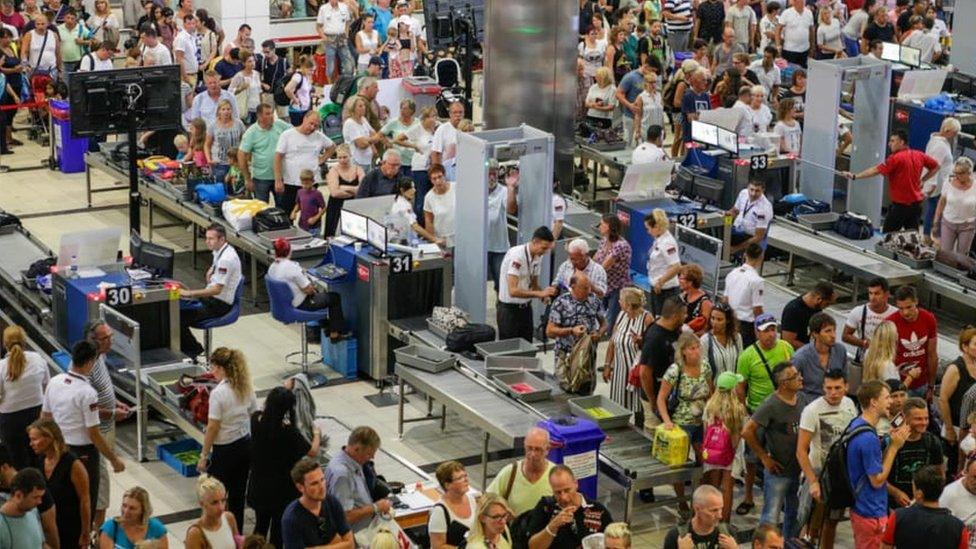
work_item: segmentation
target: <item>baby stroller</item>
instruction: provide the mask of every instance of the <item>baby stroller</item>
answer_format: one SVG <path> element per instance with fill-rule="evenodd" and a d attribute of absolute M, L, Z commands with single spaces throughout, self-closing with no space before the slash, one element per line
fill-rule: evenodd
<path fill-rule="evenodd" d="M 28 101 L 34 105 L 29 110 L 29 117 L 30 125 L 28 129 L 28 135 L 30 139 L 44 146 L 48 146 L 50 142 L 49 127 L 49 120 L 47 104 L 48 97 L 47 90 L 48 86 L 55 82 L 49 73 L 38 71 L 31 75 L 29 79 L 25 79 L 25 84 L 30 86 L 29 92 L 26 96 Z"/>
<path fill-rule="evenodd" d="M 464 99 L 464 91 L 460 84 L 461 78 L 461 68 L 457 60 L 451 57 L 444 56 L 437 59 L 433 65 L 433 76 L 442 90 L 436 100 L 435 104 L 439 118 L 448 118 L 450 104 Z"/>

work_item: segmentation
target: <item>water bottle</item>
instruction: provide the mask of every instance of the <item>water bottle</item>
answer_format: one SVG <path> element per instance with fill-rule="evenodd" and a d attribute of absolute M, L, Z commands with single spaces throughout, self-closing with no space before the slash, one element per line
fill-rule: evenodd
<path fill-rule="evenodd" d="M 77 256 L 72 254 L 70 262 L 70 276 L 69 278 L 73 279 L 78 278 L 78 273 Z"/>

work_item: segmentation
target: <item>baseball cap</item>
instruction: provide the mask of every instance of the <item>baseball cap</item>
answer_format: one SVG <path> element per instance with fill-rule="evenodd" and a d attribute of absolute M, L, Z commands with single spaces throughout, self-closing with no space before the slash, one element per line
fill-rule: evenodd
<path fill-rule="evenodd" d="M 754 322 L 755 329 L 759 331 L 763 331 L 771 327 L 777 327 L 778 323 L 776 317 L 772 314 L 768 313 L 764 313 L 757 317 Z"/>
<path fill-rule="evenodd" d="M 732 390 L 745 379 L 743 375 L 728 371 L 720 374 L 716 380 L 716 386 L 722 390 Z"/>
<path fill-rule="evenodd" d="M 377 56 L 372 56 L 369 60 L 368 65 L 373 65 L 382 66 L 383 64 L 381 57 Z"/>

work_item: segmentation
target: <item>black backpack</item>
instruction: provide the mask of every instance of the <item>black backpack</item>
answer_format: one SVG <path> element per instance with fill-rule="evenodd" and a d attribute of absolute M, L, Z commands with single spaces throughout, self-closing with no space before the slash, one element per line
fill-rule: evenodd
<path fill-rule="evenodd" d="M 834 224 L 834 230 L 846 238 L 854 240 L 864 240 L 870 238 L 873 234 L 874 229 L 870 220 L 864 216 L 850 212 L 846 212 L 841 215 Z"/>
<path fill-rule="evenodd" d="M 275 104 L 279 106 L 287 106 L 291 104 L 291 100 L 285 92 L 285 87 L 291 80 L 297 71 L 293 71 L 285 75 L 285 77 L 279 80 L 274 83 L 273 96 Z M 297 88 L 303 86 L 304 75 L 300 73 L 300 78 Z"/>
<path fill-rule="evenodd" d="M 287 229 L 293 226 L 286 211 L 276 207 L 270 207 L 256 213 L 253 218 L 252 224 L 252 228 L 255 233 Z"/>
<path fill-rule="evenodd" d="M 875 429 L 870 424 L 861 425 L 850 431 L 850 423 L 842 436 L 830 446 L 819 480 L 822 500 L 828 509 L 836 510 L 850 507 L 854 504 L 856 493 L 861 489 L 852 487 L 847 468 L 847 452 L 850 441 L 857 436 L 867 432 L 877 437 Z M 866 477 L 864 482 L 871 482 Z"/>
<path fill-rule="evenodd" d="M 348 98 L 355 94 L 357 90 L 358 77 L 345 75 L 339 77 L 331 89 L 329 96 L 331 102 L 343 106 Z"/>
<path fill-rule="evenodd" d="M 801 215 L 815 214 L 820 213 L 825 213 L 830 211 L 830 204 L 823 201 L 812 199 L 808 199 L 795 205 L 791 212 L 791 217 L 794 219 Z"/>
<path fill-rule="evenodd" d="M 453 352 L 457 352 L 474 351 L 474 344 L 486 342 L 494 341 L 496 336 L 495 330 L 491 325 L 483 324 L 470 323 L 464 326 L 456 328 L 447 335 L 446 342 L 446 350 Z"/>

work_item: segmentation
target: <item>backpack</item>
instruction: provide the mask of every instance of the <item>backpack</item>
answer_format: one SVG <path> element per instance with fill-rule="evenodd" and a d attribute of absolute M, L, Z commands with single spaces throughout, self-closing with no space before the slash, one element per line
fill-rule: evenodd
<path fill-rule="evenodd" d="M 276 207 L 271 207 L 260 211 L 254 215 L 252 222 L 252 228 L 255 233 L 287 229 L 293 226 L 286 211 Z"/>
<path fill-rule="evenodd" d="M 662 95 L 662 100 L 665 111 L 672 112 L 677 112 L 673 105 L 674 105 L 675 96 L 678 83 L 685 80 L 682 78 L 678 78 L 676 73 L 665 85 Z"/>
<path fill-rule="evenodd" d="M 731 436 L 725 426 L 721 421 L 717 419 L 706 428 L 702 444 L 702 453 L 704 462 L 708 464 L 724 467 L 729 466 L 733 461 L 735 457 L 735 449 L 732 445 Z"/>
<path fill-rule="evenodd" d="M 870 238 L 874 230 L 870 219 L 864 216 L 850 212 L 844 212 L 837 220 L 834 225 L 834 231 L 847 238 L 854 240 L 862 240 Z"/>
<path fill-rule="evenodd" d="M 340 105 L 344 105 L 347 99 L 356 94 L 358 87 L 358 79 L 354 76 L 343 75 L 338 78 L 331 88 L 329 96 L 331 102 Z"/>
<path fill-rule="evenodd" d="M 862 425 L 850 431 L 850 423 L 842 436 L 830 446 L 819 480 L 821 488 L 822 500 L 828 509 L 834 510 L 847 508 L 853 505 L 857 494 L 863 486 L 853 487 L 848 473 L 847 462 L 847 452 L 849 444 L 854 438 L 864 433 L 870 433 L 877 436 L 874 428 L 868 424 Z"/>
<path fill-rule="evenodd" d="M 193 419 L 200 423 L 206 423 L 208 419 L 210 394 L 219 382 L 208 372 L 195 377 L 184 373 L 177 382 L 177 388 L 180 393 L 179 402 L 180 407 L 190 412 Z"/>
<path fill-rule="evenodd" d="M 795 205 L 791 213 L 793 219 L 795 219 L 799 216 L 804 215 L 820 213 L 825 213 L 830 211 L 830 204 L 823 201 L 812 199 L 808 199 Z"/>
<path fill-rule="evenodd" d="M 291 104 L 291 100 L 285 91 L 286 86 L 297 72 L 301 75 L 296 89 L 303 84 L 304 75 L 297 71 L 292 71 L 294 72 L 287 73 L 284 78 L 275 82 L 273 92 L 273 98 L 276 105 L 281 106 L 287 106 Z"/>
<path fill-rule="evenodd" d="M 573 346 L 565 369 L 560 376 L 566 381 L 561 384 L 564 391 L 568 393 L 578 394 L 587 385 L 592 385 L 595 380 L 595 357 L 596 349 L 592 338 L 585 335 L 577 339 Z"/>
<path fill-rule="evenodd" d="M 464 326 L 456 328 L 451 331 L 445 339 L 447 351 L 457 352 L 474 351 L 474 344 L 486 342 L 494 341 L 496 336 L 495 330 L 492 326 L 485 324 L 470 323 Z"/>

